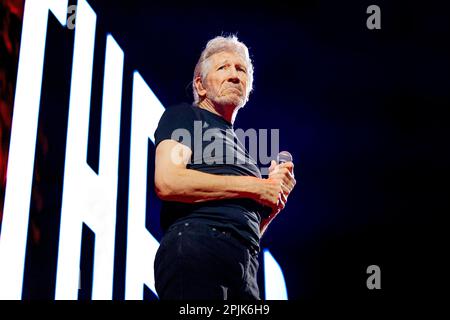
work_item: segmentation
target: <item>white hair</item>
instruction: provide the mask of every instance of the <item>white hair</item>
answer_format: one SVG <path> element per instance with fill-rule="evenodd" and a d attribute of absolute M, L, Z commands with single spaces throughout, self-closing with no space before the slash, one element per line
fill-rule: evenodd
<path fill-rule="evenodd" d="M 207 45 L 202 52 L 194 70 L 193 82 L 192 84 L 194 99 L 194 103 L 199 103 L 199 97 L 195 85 L 195 78 L 200 76 L 203 82 L 209 71 L 209 67 L 208 59 L 213 55 L 220 52 L 231 52 L 239 54 L 244 60 L 246 64 L 247 74 L 246 97 L 245 102 L 248 101 L 250 93 L 253 88 L 253 65 L 249 55 L 249 51 L 246 45 L 242 42 L 238 40 L 237 36 L 231 35 L 226 37 L 222 36 L 218 36 L 208 41 Z"/>

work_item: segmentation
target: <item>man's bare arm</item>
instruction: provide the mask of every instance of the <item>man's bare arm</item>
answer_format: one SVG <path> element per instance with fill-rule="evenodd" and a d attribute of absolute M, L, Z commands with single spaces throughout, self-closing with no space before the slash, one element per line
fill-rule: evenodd
<path fill-rule="evenodd" d="M 192 151 L 184 145 L 173 140 L 164 140 L 158 144 L 156 151 L 155 162 L 155 190 L 158 196 L 163 200 L 191 203 L 195 203 L 213 200 L 240 198 L 248 198 L 253 199 L 262 204 L 272 207 L 276 206 L 281 187 L 279 182 L 267 179 L 260 179 L 255 177 L 245 176 L 224 176 L 205 173 L 186 168 L 186 164 L 191 157 Z"/>

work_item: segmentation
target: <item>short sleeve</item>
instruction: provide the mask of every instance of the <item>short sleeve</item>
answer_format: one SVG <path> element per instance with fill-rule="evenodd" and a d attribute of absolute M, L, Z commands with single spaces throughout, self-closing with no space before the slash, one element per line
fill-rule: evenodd
<path fill-rule="evenodd" d="M 193 107 L 188 104 L 182 104 L 178 105 L 172 106 L 166 109 L 161 117 L 155 132 L 155 148 L 162 141 L 168 139 L 174 140 L 183 144 L 192 150 L 193 149 L 191 145 L 194 135 L 194 121 L 196 120 L 196 116 L 194 112 Z"/>

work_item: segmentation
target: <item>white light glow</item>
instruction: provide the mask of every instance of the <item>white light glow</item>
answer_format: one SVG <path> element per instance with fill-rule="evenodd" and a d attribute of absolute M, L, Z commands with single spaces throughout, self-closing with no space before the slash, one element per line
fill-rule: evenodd
<path fill-rule="evenodd" d="M 132 115 L 130 149 L 129 180 L 128 217 L 127 246 L 125 299 L 130 300 L 143 299 L 143 284 L 147 285 L 156 295 L 154 284 L 154 272 L 153 263 L 159 244 L 145 227 L 147 199 L 147 172 L 148 138 L 154 143 L 154 133 L 160 118 L 165 109 L 141 76 L 135 71 L 133 80 Z"/>
<path fill-rule="evenodd" d="M 287 290 L 284 277 L 283 272 L 281 268 L 278 263 L 272 255 L 268 249 L 264 249 L 264 272 L 265 294 L 265 300 L 288 300 Z"/>
<path fill-rule="evenodd" d="M 94 262 L 92 299 L 111 299 L 113 287 L 114 254 L 118 169 L 118 162 L 123 63 L 123 52 L 111 36 L 107 37 L 102 109 L 99 167 L 98 174 L 94 172 L 86 162 L 87 156 L 91 88 L 96 16 L 86 1 L 80 0 L 78 4 L 71 86 L 63 192 L 55 299 L 77 299 L 79 275 L 82 228 L 83 221 L 95 234 Z"/>
<path fill-rule="evenodd" d="M 65 26 L 68 0 L 27 0 L 25 4 L 17 80 L 16 87 L 8 163 L 7 180 L 5 195 L 4 210 L 0 241 L 0 299 L 20 299 L 22 294 L 23 277 L 29 216 L 31 189 L 32 182 L 39 109 L 41 92 L 44 56 L 47 30 L 48 15 L 49 9 L 63 26 Z"/>

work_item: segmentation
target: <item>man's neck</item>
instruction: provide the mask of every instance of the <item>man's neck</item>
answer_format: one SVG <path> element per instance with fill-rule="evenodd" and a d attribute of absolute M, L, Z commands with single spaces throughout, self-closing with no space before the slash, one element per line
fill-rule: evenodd
<path fill-rule="evenodd" d="M 197 104 L 201 108 L 211 112 L 220 116 L 233 125 L 239 108 L 235 106 L 224 106 L 215 104 L 210 100 L 207 98 L 206 98 Z"/>

